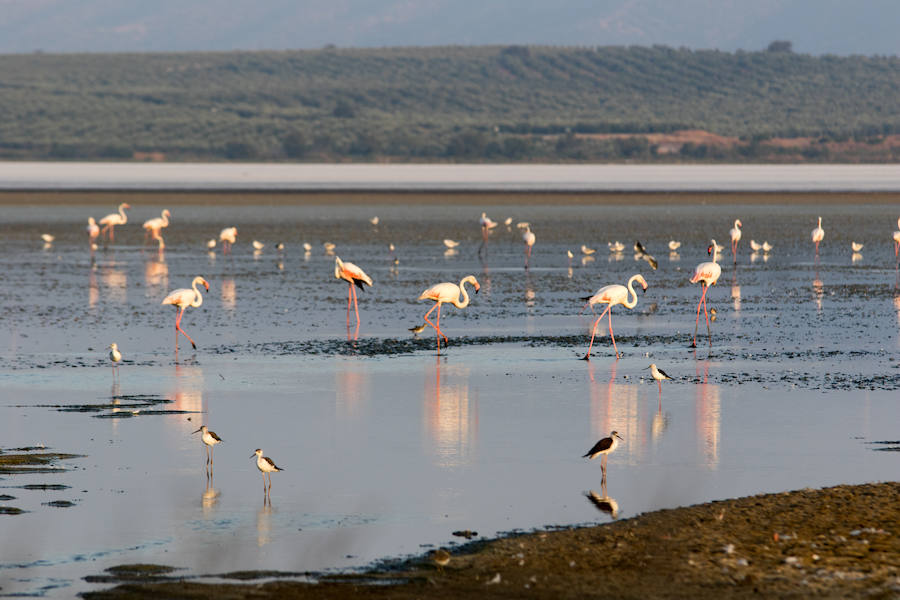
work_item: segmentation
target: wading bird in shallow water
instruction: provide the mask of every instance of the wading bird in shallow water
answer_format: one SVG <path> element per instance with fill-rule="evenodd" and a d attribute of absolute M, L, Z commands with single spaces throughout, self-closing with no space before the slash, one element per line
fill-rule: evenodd
<path fill-rule="evenodd" d="M 523 241 L 525 245 L 525 269 L 529 269 L 529 261 L 533 246 L 536 240 L 535 234 L 530 229 L 530 223 L 524 223 Z"/>
<path fill-rule="evenodd" d="M 131 208 L 128 203 L 121 203 L 118 208 L 118 212 L 109 214 L 102 218 L 99 223 L 102 227 L 101 234 L 108 233 L 108 239 L 113 242 L 114 239 L 114 227 L 118 225 L 123 225 L 127 223 L 127 216 L 124 211 Z"/>
<path fill-rule="evenodd" d="M 205 446 L 207 458 L 206 463 L 209 469 L 211 469 L 213 465 L 212 450 L 214 446 L 222 441 L 220 437 L 215 432 L 208 430 L 207 425 L 203 425 L 197 430 L 191 433 L 192 435 L 202 431 L 201 440 Z"/>
<path fill-rule="evenodd" d="M 609 437 L 602 438 L 583 456 L 593 460 L 597 455 L 602 456 L 601 463 L 601 468 L 604 481 L 606 476 L 606 470 L 607 456 L 617 448 L 619 440 L 625 441 L 620 437 L 616 431 L 612 431 Z"/>
<path fill-rule="evenodd" d="M 742 235 L 741 229 L 742 225 L 741 221 L 739 219 L 735 219 L 733 228 L 729 231 L 731 239 L 731 247 L 734 261 L 736 264 L 736 257 L 737 247 Z"/>
<path fill-rule="evenodd" d="M 269 457 L 263 456 L 263 451 L 257 448 L 251 458 L 256 455 L 257 459 L 256 464 L 263 477 L 264 485 L 264 493 L 267 495 L 271 488 L 271 473 L 274 472 L 282 471 Z M 268 485 L 267 487 L 266 478 L 268 473 Z"/>
<path fill-rule="evenodd" d="M 100 234 L 100 229 L 93 217 L 88 217 L 88 224 L 86 228 L 86 231 L 89 237 L 89 243 L 93 246 L 95 243 L 97 238 Z"/>
<path fill-rule="evenodd" d="M 853 252 L 859 252 L 863 249 L 864 245 L 865 244 L 854 242 L 856 241 L 852 241 L 851 244 L 851 248 Z"/>
<path fill-rule="evenodd" d="M 352 300 L 356 317 L 357 326 L 360 322 L 359 317 L 356 292 L 353 285 L 357 286 L 360 290 L 364 290 L 363 284 L 373 286 L 373 281 L 361 268 L 350 262 L 343 262 L 339 257 L 335 257 L 334 276 L 338 279 L 342 279 L 349 282 L 347 310 L 347 326 L 349 327 L 350 304 Z"/>
<path fill-rule="evenodd" d="M 595 321 L 593 325 L 590 346 L 583 360 L 589 360 L 597 326 L 605 315 L 609 314 L 609 329 L 617 360 L 619 357 L 611 323 L 611 307 L 620 304 L 631 310 L 636 306 L 638 300 L 637 295 L 633 287 L 635 281 L 640 283 L 644 292 L 649 285 L 639 273 L 629 279 L 627 286 L 617 284 L 605 286 L 597 291 L 593 296 L 582 298 L 588 302 L 584 307 L 591 306 L 593 311 L 593 304 L 606 303 L 607 307 Z M 629 302 L 629 293 L 632 297 Z"/>
<path fill-rule="evenodd" d="M 179 310 L 177 314 L 175 325 L 175 343 L 177 352 L 178 334 L 179 330 L 191 343 L 193 348 L 196 349 L 196 345 L 190 336 L 179 326 L 186 307 L 200 307 L 203 301 L 203 297 L 197 287 L 198 284 L 202 284 L 208 293 L 210 284 L 202 277 L 198 276 L 193 279 L 191 288 L 184 288 L 178 289 L 170 293 L 161 303 L 163 305 L 169 304 L 174 306 Z"/>
<path fill-rule="evenodd" d="M 634 244 L 635 259 L 642 259 L 646 260 L 651 267 L 656 270 L 658 266 L 658 262 L 653 256 L 648 253 L 644 247 L 641 242 L 636 240 Z"/>
<path fill-rule="evenodd" d="M 485 250 L 488 240 L 490 230 L 496 227 L 497 223 L 488 217 L 484 211 L 479 219 L 482 235 L 482 243 L 479 249 L 479 256 L 483 248 Z"/>
<path fill-rule="evenodd" d="M 816 228 L 812 230 L 811 237 L 812 241 L 815 245 L 815 254 L 818 258 L 819 250 L 819 243 L 823 240 L 825 233 L 822 227 L 822 218 L 820 215 L 818 218 L 818 224 Z"/>
<path fill-rule="evenodd" d="M 589 256 L 595 253 L 596 251 L 595 249 L 587 247 L 586 245 L 581 245 L 581 250 L 582 254 Z"/>
<path fill-rule="evenodd" d="M 427 289 L 419 296 L 418 300 L 431 300 L 437 303 L 425 314 L 424 319 L 426 323 L 436 330 L 438 352 L 440 352 L 440 341 L 443 336 L 446 345 L 449 341 L 440 328 L 441 304 L 446 303 L 451 303 L 459 309 L 467 308 L 470 300 L 465 285 L 467 283 L 472 284 L 477 294 L 481 287 L 473 274 L 463 278 L 458 285 L 448 282 L 439 283 Z M 437 308 L 437 315 L 436 324 L 431 322 L 427 317 Z M 462 294 L 462 301 L 458 300 Z"/>
<path fill-rule="evenodd" d="M 219 239 L 222 243 L 223 253 L 229 253 L 232 245 L 236 242 L 236 237 L 238 232 L 236 227 L 228 227 L 220 231 Z"/>
<path fill-rule="evenodd" d="M 117 343 L 111 343 L 108 347 L 110 350 L 109 356 L 110 360 L 111 360 L 114 378 L 115 379 L 118 374 L 118 364 L 122 359 L 122 355 L 118 348 Z"/>
<path fill-rule="evenodd" d="M 161 213 L 161 217 L 152 218 L 143 223 L 142 227 L 145 231 L 145 237 L 144 242 L 146 243 L 149 237 L 156 240 L 161 239 L 161 229 L 168 227 L 171 214 L 168 209 L 164 209 Z"/>
<path fill-rule="evenodd" d="M 651 374 L 653 379 L 657 381 L 659 388 L 659 393 L 661 396 L 661 381 L 668 379 L 669 380 L 674 379 L 662 370 L 657 367 L 655 363 L 653 363 L 646 368 L 651 370 Z"/>
<path fill-rule="evenodd" d="M 443 242 L 446 248 L 450 249 L 458 247 L 460 243 L 451 239 L 444 239 Z"/>
<path fill-rule="evenodd" d="M 757 252 L 762 248 L 761 244 L 752 239 L 751 239 L 749 243 L 751 248 L 753 252 Z"/>
<path fill-rule="evenodd" d="M 678 241 L 672 240 L 668 242 L 668 246 L 670 250 L 671 251 L 675 251 L 679 249 L 681 247 L 682 243 Z"/>
<path fill-rule="evenodd" d="M 703 307 L 708 330 L 708 338 L 711 347 L 711 333 L 709 323 L 709 314 L 707 309 L 706 296 L 708 288 L 716 283 L 721 274 L 721 268 L 717 262 L 718 256 L 720 250 L 715 240 L 711 240 L 711 244 L 708 247 L 708 254 L 713 255 L 713 261 L 700 263 L 695 269 L 690 280 L 691 283 L 695 283 L 700 282 L 702 287 L 702 295 L 697 307 L 697 317 L 695 325 L 695 332 L 693 340 L 692 347 L 696 347 L 696 338 L 699 321 L 699 315 L 701 304 Z"/>
<path fill-rule="evenodd" d="M 895 258 L 897 258 L 900 253 L 900 219 L 898 219 L 898 230 L 893 232 L 892 237 L 893 237 L 895 252 Z"/>

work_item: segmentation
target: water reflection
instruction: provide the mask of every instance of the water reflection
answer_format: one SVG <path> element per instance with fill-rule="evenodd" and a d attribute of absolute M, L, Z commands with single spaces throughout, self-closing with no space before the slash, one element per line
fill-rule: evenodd
<path fill-rule="evenodd" d="M 233 277 L 229 277 L 221 280 L 221 300 L 224 308 L 229 311 L 234 311 L 236 307 L 236 292 L 235 281 Z"/>
<path fill-rule="evenodd" d="M 449 248 L 444 251 L 443 255 L 446 259 L 447 258 L 453 257 L 458 255 L 458 250 L 454 248 Z"/>
<path fill-rule="evenodd" d="M 637 464 L 643 455 L 648 443 L 647 436 L 648 427 L 646 411 L 639 399 L 639 385 L 616 383 L 618 360 L 610 366 L 609 379 L 606 385 L 598 384 L 594 377 L 594 363 L 589 364 L 589 373 L 592 383 L 590 387 L 590 414 L 591 436 L 598 439 L 608 436 L 610 431 L 616 430 L 625 441 L 620 442 L 616 455 L 625 455 L 627 464 Z"/>
<path fill-rule="evenodd" d="M 736 269 L 732 276 L 731 285 L 731 297 L 733 301 L 734 311 L 738 313 L 741 309 L 741 288 L 737 280 Z"/>
<path fill-rule="evenodd" d="M 700 381 L 696 388 L 695 409 L 695 419 L 696 437 L 698 441 L 698 449 L 702 464 L 713 471 L 717 468 L 719 461 L 719 442 L 721 426 L 721 413 L 720 390 L 718 385 L 708 383 L 709 360 L 697 363 L 697 375 Z"/>
<path fill-rule="evenodd" d="M 339 420 L 343 421 L 359 419 L 363 414 L 370 401 L 371 388 L 370 375 L 361 362 L 351 357 L 341 357 L 335 372 L 335 388 L 336 392 L 335 405 L 336 415 Z"/>
<path fill-rule="evenodd" d="M 174 410 L 188 411 L 200 413 L 207 411 L 204 401 L 204 374 L 201 366 L 194 364 L 180 364 L 176 362 L 174 368 L 173 388 L 169 394 L 174 404 L 170 407 Z M 183 427 L 189 428 L 194 426 L 184 420 Z"/>
<path fill-rule="evenodd" d="M 757 262 L 760 256 L 758 252 L 752 252 L 750 255 L 750 262 L 753 263 Z"/>
<path fill-rule="evenodd" d="M 582 266 L 585 266 L 595 261 L 595 258 L 592 256 L 582 256 L 581 261 Z"/>
<path fill-rule="evenodd" d="M 439 467 L 448 468 L 458 467 L 471 463 L 475 457 L 478 426 L 478 414 L 477 401 L 470 401 L 469 378 L 469 368 L 460 366 L 447 366 L 441 364 L 442 357 L 437 357 L 433 378 L 426 374 L 424 396 L 424 416 L 429 448 L 433 455 L 434 464 Z"/>
<path fill-rule="evenodd" d="M 863 257 L 862 253 L 858 252 L 853 252 L 851 258 L 851 263 L 855 264 L 861 261 L 862 261 Z"/>
<path fill-rule="evenodd" d="M 818 270 L 817 270 L 812 284 L 815 303 L 817 308 L 817 312 L 821 312 L 823 307 L 824 287 L 822 280 L 819 277 Z"/>
<path fill-rule="evenodd" d="M 211 473 L 209 473 L 206 479 L 206 486 L 201 497 L 201 506 L 203 517 L 207 519 L 213 516 L 215 512 L 215 508 L 220 496 L 220 491 L 215 488 L 213 484 L 213 479 Z"/>
<path fill-rule="evenodd" d="M 98 267 L 92 255 L 91 262 L 91 266 L 89 272 L 89 289 L 88 287 L 89 296 L 88 300 L 89 308 L 94 308 L 100 300 L 100 293 L 96 275 Z"/>
<path fill-rule="evenodd" d="M 168 289 L 169 283 L 168 276 L 169 272 L 164 253 L 160 252 L 156 258 L 148 260 L 145 264 L 145 285 L 151 292 L 147 295 L 164 295 Z"/>
<path fill-rule="evenodd" d="M 125 303 L 127 299 L 127 272 L 123 269 L 114 267 L 115 263 L 111 263 L 111 265 L 101 268 L 101 278 L 105 292 L 106 300 L 121 304 Z"/>
<path fill-rule="evenodd" d="M 527 309 L 532 309 L 535 305 L 535 298 L 536 296 L 531 275 L 529 271 L 526 277 L 525 286 L 525 293 L 524 297 L 525 301 L 525 305 Z"/>
<path fill-rule="evenodd" d="M 257 546 L 261 548 L 272 541 L 271 532 L 271 517 L 274 511 L 271 504 L 271 500 L 268 495 L 264 495 L 264 501 L 262 506 L 257 512 L 256 518 L 257 540 Z"/>
<path fill-rule="evenodd" d="M 619 511 L 619 506 L 616 500 L 608 496 L 606 480 L 604 478 L 601 482 L 601 492 L 599 495 L 596 491 L 592 490 L 584 494 L 591 504 L 601 512 L 609 516 L 613 519 L 616 519 Z"/>
<path fill-rule="evenodd" d="M 671 262 L 676 262 L 680 261 L 680 254 L 676 251 L 670 251 L 669 256 L 670 263 Z"/>

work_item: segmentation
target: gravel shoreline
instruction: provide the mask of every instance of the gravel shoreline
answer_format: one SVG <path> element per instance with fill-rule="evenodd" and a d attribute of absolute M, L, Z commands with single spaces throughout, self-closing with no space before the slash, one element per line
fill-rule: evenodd
<path fill-rule="evenodd" d="M 768 494 L 658 511 L 602 525 L 535 532 L 471 544 L 455 549 L 446 567 L 438 567 L 426 556 L 359 575 L 322 577 L 317 584 L 272 579 L 274 573 L 232 573 L 230 579 L 266 579 L 266 583 L 209 583 L 177 577 L 177 573 L 146 566 L 122 567 L 94 580 L 119 584 L 112 589 L 84 594 L 84 598 L 341 598 L 351 595 L 368 598 L 454 598 L 472 596 L 492 598 L 525 597 L 548 598 L 602 597 L 635 598 L 660 597 L 673 598 L 770 597 L 787 598 L 900 598 L 900 482 L 887 482 Z"/>

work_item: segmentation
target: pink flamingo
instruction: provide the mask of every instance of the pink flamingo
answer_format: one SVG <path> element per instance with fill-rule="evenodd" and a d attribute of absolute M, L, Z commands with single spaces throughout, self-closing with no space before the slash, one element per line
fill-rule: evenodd
<path fill-rule="evenodd" d="M 525 269 L 529 269 L 529 261 L 533 246 L 536 240 L 535 234 L 530 229 L 530 224 L 526 223 L 524 225 L 523 239 L 525 246 Z"/>
<path fill-rule="evenodd" d="M 223 249 L 223 253 L 229 253 L 231 247 L 236 241 L 236 237 L 238 232 L 236 227 L 231 227 L 220 230 L 219 239 L 222 243 Z"/>
<path fill-rule="evenodd" d="M 584 298 L 593 311 L 593 305 L 601 303 L 608 304 L 606 308 L 595 321 L 592 327 L 592 335 L 588 351 L 582 360 L 589 360 L 597 326 L 604 316 L 608 314 L 610 336 L 618 359 L 620 356 L 618 352 L 613 333 L 611 322 L 611 307 L 621 304 L 629 309 L 633 309 L 638 301 L 637 295 L 633 287 L 635 281 L 640 283 L 644 291 L 649 286 L 641 274 L 635 274 L 629 279 L 627 287 L 619 284 L 609 285 L 599 289 L 593 296 Z M 629 292 L 632 298 L 629 302 Z"/>
<path fill-rule="evenodd" d="M 482 243 L 479 249 L 479 256 L 483 248 L 485 250 L 487 243 L 490 230 L 496 227 L 498 224 L 488 217 L 484 211 L 479 220 L 482 233 Z"/>
<path fill-rule="evenodd" d="M 357 327 L 360 321 L 358 312 L 357 297 L 354 285 L 364 290 L 363 284 L 373 286 L 373 281 L 361 268 L 350 262 L 343 262 L 339 257 L 335 257 L 334 276 L 338 279 L 342 279 L 349 282 L 347 312 L 347 325 L 349 328 L 350 301 L 352 300 L 356 317 Z"/>
<path fill-rule="evenodd" d="M 707 251 L 713 256 L 712 262 L 704 262 L 697 265 L 690 280 L 691 283 L 695 283 L 700 282 L 702 287 L 702 295 L 697 307 L 697 317 L 695 325 L 695 332 L 693 340 L 692 347 L 696 347 L 696 337 L 699 324 L 699 314 L 701 305 L 703 306 L 708 332 L 708 338 L 711 346 L 711 337 L 709 316 L 707 308 L 706 299 L 707 290 L 710 285 L 715 285 L 721 274 L 721 267 L 717 262 L 719 250 L 715 240 L 712 239 Z"/>
<path fill-rule="evenodd" d="M 118 212 L 109 214 L 102 218 L 98 223 L 102 226 L 101 234 L 108 232 L 108 237 L 110 241 L 114 241 L 114 227 L 118 225 L 123 225 L 127 223 L 127 216 L 123 210 L 132 208 L 128 203 L 121 203 L 118 208 Z"/>
<path fill-rule="evenodd" d="M 89 237 L 89 243 L 93 246 L 96 240 L 100 233 L 100 229 L 93 217 L 88 217 L 88 224 L 86 228 L 86 231 Z"/>
<path fill-rule="evenodd" d="M 164 209 L 161 214 L 161 217 L 150 219 L 143 223 L 142 227 L 145 231 L 145 244 L 148 236 L 152 236 L 153 239 L 157 240 L 161 240 L 161 229 L 168 227 L 171 214 L 168 209 Z"/>
<path fill-rule="evenodd" d="M 898 254 L 900 254 L 900 219 L 898 219 L 898 230 L 893 232 L 893 237 L 895 252 L 895 258 L 898 258 Z"/>
<path fill-rule="evenodd" d="M 437 302 L 425 315 L 424 320 L 435 329 L 438 343 L 438 352 L 440 352 L 440 342 L 442 335 L 447 346 L 449 340 L 440 329 L 440 308 L 443 303 L 451 303 L 458 308 L 462 309 L 468 306 L 470 300 L 464 284 L 469 283 L 473 285 L 476 293 L 480 290 L 480 285 L 473 274 L 463 278 L 458 285 L 448 282 L 439 283 L 427 289 L 419 296 L 418 300 L 431 300 Z M 437 307 L 437 324 L 430 322 L 428 317 Z M 462 302 L 458 299 L 462 295 Z"/>
<path fill-rule="evenodd" d="M 173 305 L 180 310 L 177 315 L 175 324 L 176 334 L 176 351 L 179 330 L 191 343 L 193 348 L 196 349 L 196 345 L 190 336 L 179 326 L 186 307 L 200 307 L 203 301 L 203 297 L 197 287 L 198 284 L 202 284 L 208 293 L 210 284 L 202 277 L 198 276 L 193 279 L 191 288 L 184 288 L 178 289 L 170 293 L 161 303 L 163 305 Z"/>
<path fill-rule="evenodd" d="M 736 254 L 738 243 L 742 236 L 742 232 L 740 228 L 742 225 L 741 220 L 735 219 L 733 228 L 729 231 L 731 239 L 731 246 L 732 252 L 734 259 L 735 264 L 736 262 Z"/>
<path fill-rule="evenodd" d="M 819 252 L 819 244 L 823 239 L 825 235 L 824 229 L 822 227 L 822 218 L 820 215 L 818 218 L 818 224 L 816 228 L 812 230 L 811 238 L 815 245 L 815 253 L 818 258 Z"/>

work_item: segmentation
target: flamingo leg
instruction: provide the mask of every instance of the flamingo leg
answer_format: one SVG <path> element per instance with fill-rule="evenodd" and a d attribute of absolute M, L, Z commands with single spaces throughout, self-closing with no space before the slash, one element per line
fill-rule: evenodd
<path fill-rule="evenodd" d="M 349 285 L 348 291 L 347 314 L 346 316 L 347 320 L 347 326 L 349 329 L 349 322 L 350 308 L 353 290 L 353 285 L 351 282 Z"/>
<path fill-rule="evenodd" d="M 709 344 L 711 347 L 711 333 L 709 316 L 707 308 L 707 303 L 705 297 L 706 294 L 704 292 L 703 299 L 704 313 L 706 318 L 706 322 L 708 331 L 708 338 Z"/>
<path fill-rule="evenodd" d="M 703 289 L 700 301 L 698 302 L 697 309 L 697 317 L 695 323 L 695 331 L 693 340 L 692 347 L 696 347 L 696 337 L 699 324 L 699 317 L 701 305 L 704 305 L 706 291 L 708 287 L 705 283 L 701 282 L 701 285 Z"/>
<path fill-rule="evenodd" d="M 526 246 L 525 253 L 525 269 L 528 269 L 529 265 L 529 260 L 531 252 L 531 248 L 530 246 Z"/>
<path fill-rule="evenodd" d="M 429 324 L 436 332 L 438 348 L 438 352 L 440 349 L 440 332 L 438 327 L 427 318 L 434 310 L 440 306 L 440 302 L 438 302 L 425 314 L 424 318 L 425 322 Z"/>
<path fill-rule="evenodd" d="M 610 308 L 608 305 L 602 314 L 596 319 L 592 327 L 592 333 L 591 340 L 588 351 L 583 360 L 589 360 L 590 354 L 596 331 L 597 326 L 602 319 Z"/>
<path fill-rule="evenodd" d="M 614 349 L 616 353 L 617 359 L 620 357 L 617 348 L 615 340 L 611 323 L 611 305 L 607 308 L 608 313 L 609 329 Z"/>
<path fill-rule="evenodd" d="M 440 327 L 441 305 L 439 302 L 438 306 L 437 317 L 436 324 L 437 322 L 437 330 L 438 334 L 444 338 L 445 347 L 449 344 L 449 340 L 447 336 L 441 331 Z"/>
<path fill-rule="evenodd" d="M 191 342 L 193 349 L 196 349 L 196 345 L 192 339 L 180 326 L 180 322 L 186 308 L 181 308 L 176 319 L 176 325 L 175 323 L 176 331 L 176 349 L 177 347 L 177 332 L 179 331 Z"/>
<path fill-rule="evenodd" d="M 351 289 L 353 293 L 353 299 L 355 315 L 356 317 L 357 327 L 359 326 L 360 320 L 358 311 L 357 294 L 356 290 L 355 290 L 353 285 L 351 283 Z"/>

